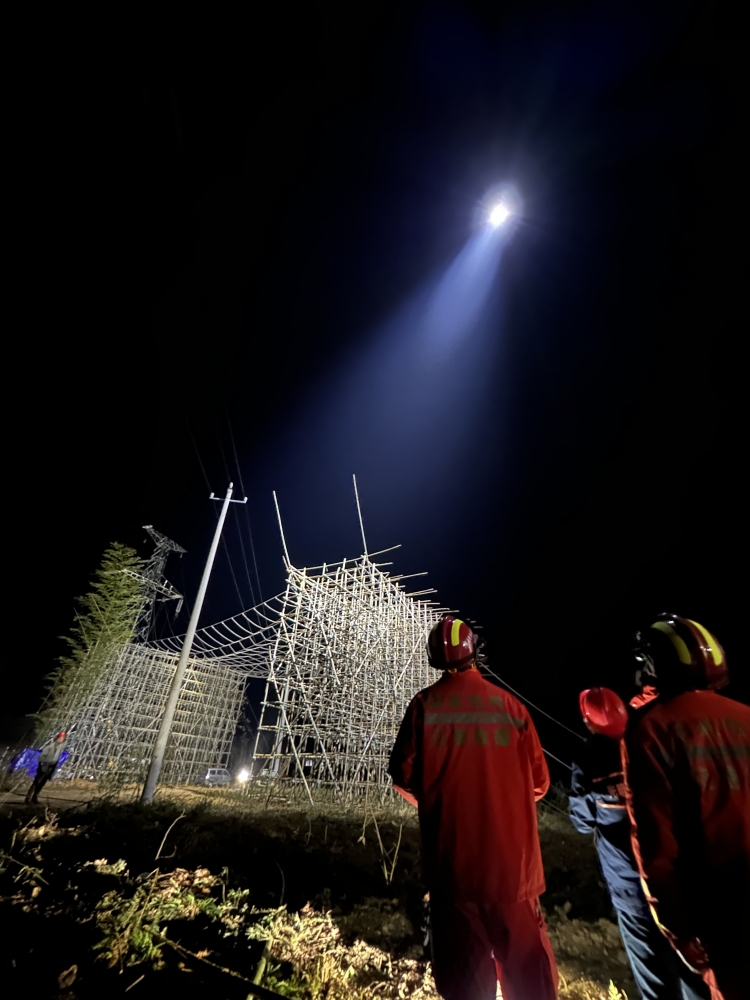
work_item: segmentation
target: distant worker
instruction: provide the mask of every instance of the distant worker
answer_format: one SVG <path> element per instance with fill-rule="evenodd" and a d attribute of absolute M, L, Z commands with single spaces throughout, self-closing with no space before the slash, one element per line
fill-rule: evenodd
<path fill-rule="evenodd" d="M 439 681 L 413 697 L 400 728 L 388 767 L 397 792 L 418 807 L 425 879 L 429 890 L 433 972 L 438 992 L 446 1000 L 494 1000 L 499 979 L 504 1000 L 555 1000 L 557 987 L 557 970 L 538 898 L 545 888 L 535 803 L 549 790 L 549 774 L 537 733 L 524 705 L 483 678 L 476 666 L 476 637 L 467 623 L 447 614 L 431 630 L 427 644 L 430 664 L 444 673 Z"/>
<path fill-rule="evenodd" d="M 61 732 L 42 748 L 35 778 L 28 790 L 25 802 L 37 804 L 39 793 L 52 776 L 59 763 L 65 744 L 67 733 Z"/>
<path fill-rule="evenodd" d="M 593 833 L 603 875 L 607 885 L 635 982 L 643 1000 L 708 1000 L 710 993 L 699 975 L 690 971 L 680 959 L 656 925 L 643 892 L 631 844 L 630 823 L 627 811 L 619 743 L 628 725 L 628 709 L 616 693 L 602 686 L 581 691 L 579 702 L 582 718 L 592 735 L 573 764 L 569 809 L 572 822 L 581 834 Z"/>
<path fill-rule="evenodd" d="M 713 635 L 695 621 L 665 613 L 639 635 L 636 654 L 644 681 L 654 683 L 659 694 L 646 703 L 625 736 L 623 759 L 636 856 L 658 924 L 687 963 L 702 974 L 715 999 L 747 1000 L 750 990 L 750 708 L 717 693 L 729 680 L 725 653 Z"/>

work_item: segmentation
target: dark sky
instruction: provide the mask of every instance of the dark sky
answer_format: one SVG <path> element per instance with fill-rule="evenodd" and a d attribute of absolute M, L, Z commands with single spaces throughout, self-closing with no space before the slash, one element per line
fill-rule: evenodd
<path fill-rule="evenodd" d="M 743 278 L 744 150 L 735 21 L 715 5 L 682 3 L 401 3 L 252 7 L 255 19 L 144 21 L 35 23 L 18 30 L 15 85 L 6 94 L 6 535 L 9 545 L 3 724 L 35 709 L 73 609 L 107 543 L 116 539 L 151 551 L 139 526 L 150 522 L 190 550 L 167 570 L 192 601 L 215 521 L 208 491 L 224 492 L 228 477 L 245 485 L 263 596 L 280 591 L 284 572 L 270 491 L 277 488 L 293 562 L 310 565 L 360 553 L 350 474 L 357 472 L 371 550 L 400 542 L 397 571 L 428 570 L 443 602 L 484 624 L 494 667 L 541 705 L 574 721 L 579 687 L 601 681 L 627 690 L 629 636 L 643 618 L 668 608 L 698 619 L 723 639 L 736 677 L 731 693 L 746 700 L 741 501 Z M 502 257 L 486 310 L 449 356 L 418 354 L 413 310 L 467 243 L 488 190 L 514 183 L 524 200 L 523 218 Z M 201 622 L 216 621 L 254 603 L 247 514 L 237 508 L 228 521 L 227 547 L 218 560 Z M 541 724 L 543 739 L 565 757 L 569 738 Z M 170 626 L 184 632 L 187 613 Z"/>

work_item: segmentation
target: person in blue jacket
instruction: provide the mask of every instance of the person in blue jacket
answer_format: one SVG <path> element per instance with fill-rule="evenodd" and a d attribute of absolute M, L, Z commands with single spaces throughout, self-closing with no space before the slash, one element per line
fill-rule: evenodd
<path fill-rule="evenodd" d="M 25 800 L 26 804 L 38 804 L 38 794 L 51 778 L 61 761 L 65 759 L 63 756 L 67 733 L 62 731 L 44 745 L 40 753 L 35 777 L 27 792 Z"/>
<path fill-rule="evenodd" d="M 641 887 L 639 874 L 632 850 L 619 743 L 627 727 L 628 713 L 624 703 L 614 691 L 599 687 L 583 691 L 579 698 L 582 717 L 591 735 L 574 763 L 569 800 L 569 814 L 575 828 L 582 834 L 593 833 L 601 867 L 617 917 L 621 935 L 636 984 L 643 1000 L 709 1000 L 710 994 L 703 981 L 684 964 L 655 924 Z"/>

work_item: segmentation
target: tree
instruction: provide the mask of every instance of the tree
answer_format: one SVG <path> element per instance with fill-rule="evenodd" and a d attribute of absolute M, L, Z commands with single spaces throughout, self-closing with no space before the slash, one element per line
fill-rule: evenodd
<path fill-rule="evenodd" d="M 133 638 L 138 620 L 146 599 L 140 578 L 144 562 L 132 548 L 113 542 L 105 551 L 89 592 L 78 599 L 74 623 L 69 636 L 63 637 L 69 648 L 69 654 L 60 658 L 58 667 L 50 676 L 49 692 L 38 716 L 37 736 L 44 738 L 55 728 L 69 724 L 76 706 L 81 706 L 93 689 L 108 661 Z"/>

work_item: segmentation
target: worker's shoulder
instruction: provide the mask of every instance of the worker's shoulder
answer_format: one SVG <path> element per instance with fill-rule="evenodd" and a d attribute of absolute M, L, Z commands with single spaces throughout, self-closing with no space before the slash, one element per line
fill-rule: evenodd
<path fill-rule="evenodd" d="M 735 700 L 724 695 L 719 692 L 701 692 L 706 694 L 713 695 L 713 710 L 718 715 L 728 716 L 741 719 L 750 724 L 750 706 Z"/>
<path fill-rule="evenodd" d="M 414 696 L 413 701 L 418 701 L 427 702 L 439 700 L 451 692 L 462 689 L 464 685 L 462 682 L 464 674 L 452 674 L 448 672 L 443 672 L 434 683 L 422 689 Z"/>
<path fill-rule="evenodd" d="M 512 694 L 507 689 L 499 687 L 499 686 L 480 674 L 481 680 L 485 686 L 495 692 L 500 692 L 505 699 L 511 704 L 522 705 L 521 701 Z"/>
<path fill-rule="evenodd" d="M 714 691 L 702 690 L 695 690 L 686 692 L 656 704 L 648 717 L 657 720 L 669 721 L 691 717 L 713 717 L 717 718 L 728 716 L 750 720 L 750 707 Z"/>
<path fill-rule="evenodd" d="M 474 705 L 478 695 L 486 707 L 495 710 L 502 710 L 516 717 L 528 720 L 528 712 L 519 700 L 508 692 L 489 681 L 477 669 L 470 669 L 453 674 L 446 672 L 433 684 L 417 693 L 412 701 L 438 707 L 452 699 L 458 704 L 457 699 L 461 699 L 460 705 L 467 699 L 466 705 Z"/>
<path fill-rule="evenodd" d="M 444 678 L 441 676 L 432 684 L 418 691 L 411 700 L 412 705 L 418 702 L 424 703 L 430 701 L 433 697 L 435 693 L 439 691 L 444 682 Z"/>
<path fill-rule="evenodd" d="M 522 703 L 508 691 L 491 682 L 479 672 L 480 671 L 467 671 L 465 675 L 468 679 L 468 684 L 476 690 L 481 691 L 495 706 L 502 704 L 506 711 L 524 718 L 528 717 L 528 712 Z"/>
<path fill-rule="evenodd" d="M 726 722 L 730 731 L 746 732 L 750 736 L 750 707 L 713 691 L 696 690 L 687 692 L 653 703 L 644 710 L 642 717 L 634 726 L 627 740 L 637 742 L 655 735 L 659 738 L 671 733 L 680 739 L 687 732 L 697 731 L 696 727 L 705 727 L 706 723 L 717 724 Z"/>

